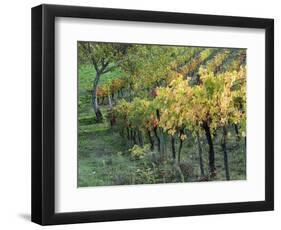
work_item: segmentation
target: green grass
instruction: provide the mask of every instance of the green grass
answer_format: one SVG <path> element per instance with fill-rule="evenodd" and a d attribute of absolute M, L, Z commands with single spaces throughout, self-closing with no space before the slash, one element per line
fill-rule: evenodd
<path fill-rule="evenodd" d="M 89 186 L 98 185 L 111 184 L 111 178 L 115 169 L 114 164 L 121 168 L 122 164 L 126 165 L 125 159 L 119 159 L 117 152 L 125 151 L 124 144 L 122 138 L 117 134 L 112 132 L 105 121 L 104 123 L 87 125 L 80 125 L 79 130 L 79 186 Z"/>
<path fill-rule="evenodd" d="M 79 69 L 79 105 L 78 114 L 79 112 L 78 120 L 79 124 L 78 153 L 78 186 L 82 187 L 85 186 L 110 185 L 117 182 L 122 183 L 122 178 L 119 174 L 125 175 L 130 168 L 129 164 L 130 160 L 128 157 L 121 154 L 127 151 L 128 147 L 123 138 L 118 134 L 112 131 L 105 120 L 103 123 L 95 124 L 95 116 L 91 104 L 91 96 L 88 90 L 91 89 L 93 80 L 95 75 L 95 71 L 94 68 L 88 65 L 82 65 Z M 122 76 L 123 73 L 118 69 L 103 75 L 100 80 L 100 84 L 105 84 L 105 83 Z M 106 118 L 107 106 L 102 106 L 101 111 Z"/>
<path fill-rule="evenodd" d="M 79 83 L 79 93 L 82 94 L 80 93 L 84 94 L 86 90 L 87 90 L 91 89 L 96 72 L 93 66 L 89 65 L 81 65 L 80 64 L 78 73 Z M 113 80 L 118 78 L 124 76 L 124 73 L 119 69 L 115 69 L 114 71 L 106 73 L 101 76 L 99 84 L 102 85 Z"/>

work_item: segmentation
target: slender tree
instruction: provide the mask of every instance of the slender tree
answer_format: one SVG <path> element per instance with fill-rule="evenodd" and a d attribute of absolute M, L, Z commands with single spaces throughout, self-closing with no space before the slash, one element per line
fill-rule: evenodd
<path fill-rule="evenodd" d="M 199 131 L 196 131 L 196 135 L 198 148 L 199 158 L 200 170 L 202 178 L 203 177 L 205 176 L 204 167 L 202 153 L 202 148 L 200 140 L 200 136 Z"/>
<path fill-rule="evenodd" d="M 93 109 L 95 113 L 97 122 L 102 121 L 103 117 L 98 105 L 97 96 L 97 90 L 100 79 L 103 75 L 111 71 L 112 71 L 120 65 L 126 53 L 129 46 L 125 44 L 106 43 L 86 42 L 79 42 L 78 44 L 79 58 L 79 62 L 82 62 L 90 64 L 94 67 L 95 71 L 95 76 L 93 77 L 92 98 L 92 103 Z"/>
<path fill-rule="evenodd" d="M 228 156 L 226 148 L 226 142 L 227 134 L 227 130 L 225 126 L 221 129 L 223 129 L 222 134 L 222 139 L 221 144 L 223 152 L 224 159 L 224 163 L 225 171 L 226 180 L 230 180 L 229 166 L 228 163 Z"/>

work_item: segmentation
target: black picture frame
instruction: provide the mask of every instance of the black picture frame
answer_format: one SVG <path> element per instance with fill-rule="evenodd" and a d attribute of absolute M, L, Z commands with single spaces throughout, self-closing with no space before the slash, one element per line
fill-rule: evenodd
<path fill-rule="evenodd" d="M 216 214 L 274 210 L 274 204 L 274 19 L 269 19 L 225 16 L 147 11 L 101 8 L 52 5 L 42 5 L 32 8 L 32 210 L 32 221 L 42 225 L 65 224 L 91 222 L 154 218 Z M 266 109 L 265 120 L 266 124 L 265 131 L 265 201 L 211 204 L 148 208 L 127 209 L 63 213 L 55 213 L 55 64 L 54 29 L 56 17 L 62 17 L 117 20 L 145 22 L 204 25 L 265 29 L 265 93 Z"/>

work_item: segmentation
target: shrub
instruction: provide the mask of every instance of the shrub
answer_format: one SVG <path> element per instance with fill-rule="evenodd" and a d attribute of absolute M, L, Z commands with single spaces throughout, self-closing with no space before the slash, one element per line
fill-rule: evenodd
<path fill-rule="evenodd" d="M 155 183 L 155 177 L 153 169 L 152 169 L 148 167 L 149 168 L 138 168 L 135 173 L 135 183 L 138 184 L 150 184 Z"/>
<path fill-rule="evenodd" d="M 144 145 L 144 147 L 142 147 L 138 145 L 134 145 L 130 150 L 129 148 L 129 151 L 133 159 L 141 159 L 150 152 L 150 148 L 149 145 Z"/>

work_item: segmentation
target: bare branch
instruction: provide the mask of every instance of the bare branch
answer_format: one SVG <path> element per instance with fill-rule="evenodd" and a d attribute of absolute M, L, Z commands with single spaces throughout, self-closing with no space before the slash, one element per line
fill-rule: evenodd
<path fill-rule="evenodd" d="M 109 62 L 109 60 L 106 64 L 106 65 L 102 72 L 103 74 L 111 71 L 116 68 L 120 65 L 121 61 L 119 61 L 114 65 L 106 69 L 107 65 L 108 67 Z"/>
<path fill-rule="evenodd" d="M 98 69 L 98 65 L 94 57 L 91 57 L 92 62 L 95 68 L 96 72 L 100 72 L 99 67 Z"/>

